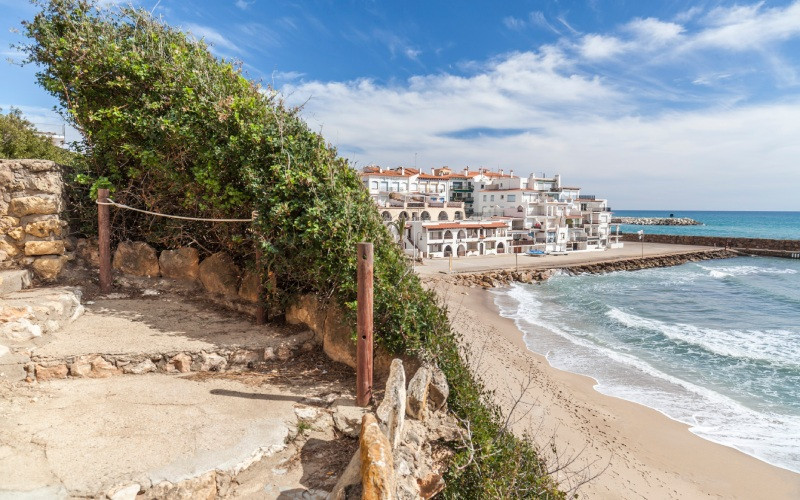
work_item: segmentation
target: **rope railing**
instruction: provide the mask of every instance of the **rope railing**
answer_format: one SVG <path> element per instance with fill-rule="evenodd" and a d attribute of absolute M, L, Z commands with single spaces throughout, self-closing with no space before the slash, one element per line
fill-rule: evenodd
<path fill-rule="evenodd" d="M 107 198 L 107 202 L 102 202 L 98 199 L 96 202 L 97 205 L 108 206 L 113 206 L 150 215 L 182 220 L 206 222 L 253 222 L 256 218 L 256 211 L 252 212 L 251 218 L 245 219 L 228 219 L 202 218 L 190 217 L 166 214 L 159 213 L 136 208 L 115 202 L 109 198 Z"/>

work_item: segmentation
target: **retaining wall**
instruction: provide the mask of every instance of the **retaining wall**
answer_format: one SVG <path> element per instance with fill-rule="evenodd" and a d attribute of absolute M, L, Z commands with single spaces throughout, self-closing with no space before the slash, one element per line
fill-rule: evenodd
<path fill-rule="evenodd" d="M 800 251 L 800 240 L 782 240 L 776 239 L 742 238 L 702 236 L 676 235 L 644 234 L 644 242 L 670 244 L 695 245 L 741 249 L 773 250 L 795 252 Z M 640 241 L 637 234 L 626 233 L 622 235 L 622 241 Z"/>

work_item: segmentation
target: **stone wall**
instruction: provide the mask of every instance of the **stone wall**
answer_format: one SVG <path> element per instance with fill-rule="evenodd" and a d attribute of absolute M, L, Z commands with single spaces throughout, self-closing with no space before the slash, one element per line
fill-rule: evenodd
<path fill-rule="evenodd" d="M 60 166 L 49 160 L 10 160 L 0 159 L 0 268 L 31 268 L 40 279 L 51 280 L 57 276 L 66 260 L 66 222 L 59 217 L 63 207 L 63 185 Z"/>
<path fill-rule="evenodd" d="M 795 252 L 800 251 L 800 240 L 794 240 L 764 239 L 758 238 L 743 238 L 700 236 L 676 235 L 644 234 L 644 242 L 654 243 L 692 245 L 698 245 L 716 247 L 725 247 L 739 249 L 749 249 L 774 250 Z M 622 240 L 639 242 L 638 234 L 622 234 Z"/>

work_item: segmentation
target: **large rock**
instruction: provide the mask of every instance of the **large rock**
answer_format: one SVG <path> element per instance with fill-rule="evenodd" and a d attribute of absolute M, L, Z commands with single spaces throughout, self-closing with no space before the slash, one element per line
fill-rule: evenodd
<path fill-rule="evenodd" d="M 389 376 L 387 380 L 383 399 L 376 412 L 377 417 L 384 428 L 392 448 L 395 449 L 401 441 L 405 417 L 406 407 L 406 379 L 402 361 L 398 359 L 394 359 L 391 364 Z"/>
<path fill-rule="evenodd" d="M 93 267 L 99 267 L 100 262 L 99 257 L 99 249 L 97 239 L 82 239 L 78 239 L 76 246 L 76 255 L 87 264 Z"/>
<path fill-rule="evenodd" d="M 261 280 L 259 274 L 255 272 L 247 271 L 244 276 L 238 293 L 240 298 L 249 302 L 256 303 L 258 302 L 261 288 Z"/>
<path fill-rule="evenodd" d="M 13 198 L 9 205 L 9 214 L 13 216 L 20 217 L 31 215 L 43 215 L 58 214 L 59 208 L 57 198 L 53 196 L 29 196 L 23 197 Z"/>
<path fill-rule="evenodd" d="M 36 364 L 35 371 L 37 380 L 42 381 L 46 381 L 54 379 L 63 379 L 67 378 L 68 372 L 68 367 L 64 364 L 58 364 L 51 366 L 45 366 Z"/>
<path fill-rule="evenodd" d="M 410 417 L 422 420 L 426 419 L 428 392 L 432 376 L 431 368 L 427 366 L 421 366 L 408 384 L 408 392 L 406 411 Z"/>
<path fill-rule="evenodd" d="M 113 262 L 113 268 L 118 270 L 125 274 L 136 276 L 151 277 L 155 277 L 159 276 L 159 265 L 156 250 L 145 242 L 121 242 L 114 253 Z"/>
<path fill-rule="evenodd" d="M 60 241 L 29 241 L 25 243 L 25 255 L 28 256 L 55 255 L 60 255 L 64 254 L 65 250 L 64 242 L 59 240 Z"/>
<path fill-rule="evenodd" d="M 56 279 L 61 271 L 67 259 L 65 256 L 44 256 L 35 260 L 31 266 L 37 277 L 46 281 L 52 281 Z"/>
<path fill-rule="evenodd" d="M 442 370 L 435 366 L 431 366 L 432 374 L 431 382 L 429 386 L 428 399 L 428 404 L 431 411 L 437 411 L 444 406 L 449 396 L 449 386 L 445 375 Z"/>
<path fill-rule="evenodd" d="M 7 254 L 10 257 L 14 257 L 19 254 L 19 250 L 12 242 L 7 240 L 5 236 L 0 236 L 0 250 Z"/>
<path fill-rule="evenodd" d="M 293 325 L 302 324 L 308 326 L 311 330 L 315 332 L 315 338 L 321 342 L 323 339 L 323 335 L 326 312 L 323 304 L 312 294 L 307 294 L 301 296 L 293 303 L 287 307 L 285 315 L 286 322 Z"/>
<path fill-rule="evenodd" d="M 236 296 L 238 293 L 238 284 L 240 271 L 229 254 L 222 252 L 218 252 L 203 260 L 199 267 L 199 277 L 205 289 L 210 292 L 228 296 Z"/>
<path fill-rule="evenodd" d="M 368 413 L 362 418 L 361 432 L 359 441 L 361 464 L 362 500 L 389 500 L 395 497 L 396 485 L 393 458 L 391 447 L 387 437 L 382 432 L 374 415 Z"/>
<path fill-rule="evenodd" d="M 356 355 L 356 343 L 352 336 L 353 329 L 349 323 L 345 320 L 344 315 L 338 306 L 331 303 L 327 308 L 325 320 L 323 328 L 323 349 L 326 355 L 332 360 L 346 364 L 351 367 L 356 367 L 357 360 Z"/>
<path fill-rule="evenodd" d="M 363 416 L 368 410 L 367 408 L 345 405 L 339 405 L 334 410 L 332 416 L 335 428 L 344 435 L 353 438 L 358 437 L 361 431 L 361 424 Z"/>
<path fill-rule="evenodd" d="M 168 278 L 188 280 L 197 280 L 199 273 L 199 254 L 197 249 L 189 247 L 183 247 L 175 250 L 166 250 L 162 251 L 159 257 L 159 263 L 162 276 Z"/>

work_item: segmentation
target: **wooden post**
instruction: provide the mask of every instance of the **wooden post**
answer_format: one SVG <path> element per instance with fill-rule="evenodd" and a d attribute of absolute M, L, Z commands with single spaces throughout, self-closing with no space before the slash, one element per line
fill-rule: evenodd
<path fill-rule="evenodd" d="M 264 275 L 262 253 L 258 240 L 256 243 L 257 246 L 255 255 L 256 263 L 256 271 L 258 274 L 258 284 L 259 282 L 255 321 L 257 325 L 264 325 L 266 322 L 266 309 L 265 304 L 264 281 L 263 277 Z"/>
<path fill-rule="evenodd" d="M 357 343 L 357 391 L 356 404 L 363 407 L 369 405 L 372 398 L 373 364 L 373 243 L 360 242 L 357 246 L 357 332 L 358 336 Z"/>
<path fill-rule="evenodd" d="M 99 276 L 101 293 L 106 294 L 110 292 L 112 283 L 110 240 L 110 209 L 108 205 L 104 205 L 98 204 L 98 225 L 99 263 Z M 98 189 L 98 203 L 108 203 L 109 189 Z"/>

